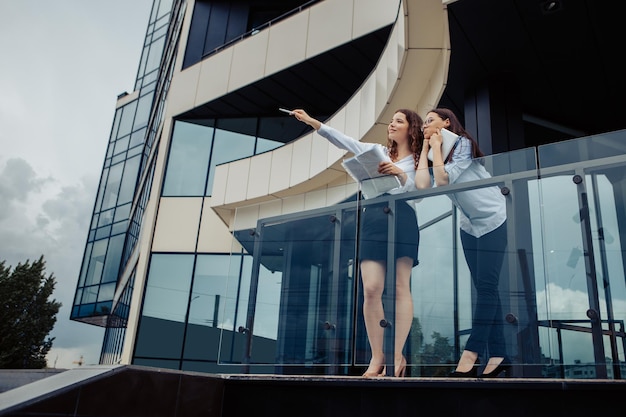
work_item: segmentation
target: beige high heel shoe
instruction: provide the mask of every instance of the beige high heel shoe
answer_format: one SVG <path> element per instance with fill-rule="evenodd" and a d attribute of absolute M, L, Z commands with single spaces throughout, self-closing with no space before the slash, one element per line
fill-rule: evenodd
<path fill-rule="evenodd" d="M 370 378 L 384 376 L 385 372 L 385 368 L 386 369 L 384 365 L 380 365 L 378 369 L 379 370 L 370 370 L 372 367 L 371 363 L 367 370 L 363 373 L 362 377 L 366 378 Z"/>
<path fill-rule="evenodd" d="M 395 377 L 403 377 L 405 376 L 406 368 L 406 360 L 404 356 L 403 356 L 401 360 L 400 364 L 395 367 L 394 372 Z"/>

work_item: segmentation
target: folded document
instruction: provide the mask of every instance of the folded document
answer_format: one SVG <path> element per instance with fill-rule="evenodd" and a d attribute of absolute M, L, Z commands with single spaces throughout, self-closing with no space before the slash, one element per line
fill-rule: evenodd
<path fill-rule="evenodd" d="M 387 175 L 378 173 L 378 166 L 381 161 L 390 161 L 390 159 L 378 145 L 370 149 L 343 161 L 342 165 L 351 176 L 356 181 L 361 185 L 361 190 L 365 198 L 373 198 L 401 186 L 399 179 L 394 175 Z"/>
<path fill-rule="evenodd" d="M 444 162 L 445 162 L 449 154 L 454 148 L 456 143 L 459 138 L 459 136 L 452 132 L 444 128 L 440 130 L 443 138 L 442 149 L 442 158 Z M 427 157 L 431 162 L 433 159 L 433 148 L 429 149 Z"/>

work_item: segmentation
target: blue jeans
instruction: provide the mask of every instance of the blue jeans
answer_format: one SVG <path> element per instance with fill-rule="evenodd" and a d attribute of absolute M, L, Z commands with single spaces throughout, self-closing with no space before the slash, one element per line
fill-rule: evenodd
<path fill-rule="evenodd" d="M 465 257 L 471 274 L 472 282 L 476 291 L 476 303 L 474 307 L 472 321 L 472 331 L 464 349 L 482 355 L 487 349 L 489 357 L 505 357 L 506 353 L 503 328 L 504 320 L 498 286 L 502 266 L 507 244 L 506 222 L 493 231 L 477 238 L 461 230 L 460 234 Z"/>

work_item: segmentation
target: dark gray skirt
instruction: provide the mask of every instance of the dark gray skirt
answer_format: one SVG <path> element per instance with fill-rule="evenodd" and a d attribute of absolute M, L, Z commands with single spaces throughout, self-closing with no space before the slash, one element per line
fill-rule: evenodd
<path fill-rule="evenodd" d="M 418 256 L 419 232 L 415 211 L 405 201 L 397 201 L 397 213 L 384 213 L 388 203 L 384 202 L 377 204 L 364 206 L 361 210 L 359 241 L 359 254 L 360 260 L 372 260 L 387 261 L 387 248 L 389 216 L 391 216 L 395 229 L 395 258 L 408 257 L 413 260 L 413 266 L 419 265 Z"/>

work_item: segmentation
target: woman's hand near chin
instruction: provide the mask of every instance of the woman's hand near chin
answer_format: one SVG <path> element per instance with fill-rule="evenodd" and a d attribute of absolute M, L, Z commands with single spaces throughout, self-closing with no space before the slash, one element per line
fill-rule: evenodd
<path fill-rule="evenodd" d="M 443 142 L 443 137 L 440 129 L 438 129 L 433 133 L 428 140 L 430 147 L 435 148 L 440 148 Z"/>

